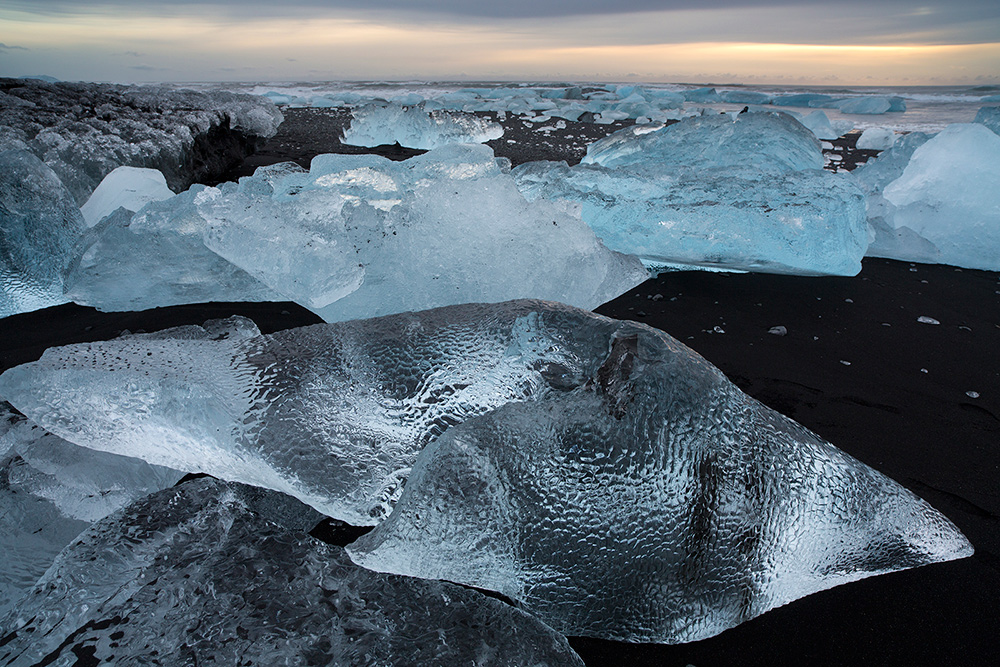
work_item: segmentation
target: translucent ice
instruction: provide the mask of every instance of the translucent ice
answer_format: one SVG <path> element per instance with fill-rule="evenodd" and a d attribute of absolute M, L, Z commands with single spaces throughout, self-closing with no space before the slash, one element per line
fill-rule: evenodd
<path fill-rule="evenodd" d="M 398 143 L 403 146 L 421 149 L 431 149 L 458 143 L 483 143 L 503 136 L 503 128 L 498 124 L 470 114 L 454 113 L 443 111 L 427 111 L 418 107 L 405 108 L 399 103 L 386 105 L 370 104 L 354 110 L 351 124 L 344 134 L 343 143 L 362 146 L 373 146 Z"/>
<path fill-rule="evenodd" d="M 193 189 L 172 199 L 151 204 L 133 217 L 113 215 L 88 233 L 80 259 L 67 280 L 68 294 L 76 301 L 107 309 L 134 309 L 202 300 L 295 300 L 330 322 L 465 302 L 498 301 L 519 297 L 548 298 L 592 309 L 648 278 L 638 259 L 607 250 L 581 220 L 548 202 L 529 203 L 519 192 L 504 163 L 497 160 L 488 146 L 453 145 L 398 163 L 377 156 L 323 155 L 314 159 L 310 171 L 279 165 L 259 170 L 255 176 L 215 189 Z"/>
<path fill-rule="evenodd" d="M 805 115 L 795 114 L 796 119 L 810 130 L 818 139 L 835 139 L 847 133 L 853 128 L 853 124 L 848 121 L 841 121 L 831 122 L 825 112 L 818 110 Z"/>
<path fill-rule="evenodd" d="M 46 431 L 0 404 L 0 554 L 0 615 L 32 586 L 51 564 L 56 555 L 92 522 L 147 494 L 175 483 L 183 474 L 151 465 L 143 461 L 78 447 Z"/>
<path fill-rule="evenodd" d="M 979 109 L 975 117 L 974 122 L 984 125 L 1000 136 L 1000 106 L 986 106 Z"/>
<path fill-rule="evenodd" d="M 958 266 L 994 271 L 1000 270 L 1000 190 L 996 187 L 1000 180 L 1000 136 L 980 124 L 958 124 L 950 126 L 916 149 L 901 176 L 884 188 L 883 197 L 896 208 L 889 223 L 895 228 L 906 227 L 933 244 L 939 253 L 937 262 Z"/>
<path fill-rule="evenodd" d="M 34 155 L 26 150 L 0 150 L 0 317 L 63 303 L 63 271 L 70 260 L 74 244 L 84 231 L 84 221 L 74 199 L 53 171 Z"/>
<path fill-rule="evenodd" d="M 583 665 L 564 638 L 528 614 L 479 593 L 450 584 L 375 573 L 353 565 L 341 548 L 323 544 L 297 529 L 280 526 L 237 486 L 202 478 L 150 496 L 93 526 L 59 556 L 52 568 L 0 623 L 4 633 L 0 664 L 71 664 L 86 654 L 94 663 L 181 665 L 203 664 L 302 665 Z"/>
<path fill-rule="evenodd" d="M 734 118 L 720 114 L 688 118 L 654 132 L 636 132 L 634 128 L 626 128 L 590 145 L 582 163 L 612 167 L 655 162 L 659 166 L 683 167 L 693 169 L 727 166 L 752 166 L 759 169 L 771 169 L 783 171 L 822 168 L 823 160 L 818 140 L 800 124 L 786 114 L 776 113 L 745 113 Z"/>
<path fill-rule="evenodd" d="M 820 170 L 768 172 L 748 167 L 719 167 L 696 170 L 660 168 L 655 164 L 609 168 L 594 164 L 569 167 L 564 163 L 538 162 L 519 165 L 513 172 L 525 196 L 569 201 L 581 206 L 581 215 L 608 247 L 640 256 L 650 266 L 684 265 L 780 273 L 856 275 L 868 243 L 864 193 L 849 179 Z"/>
<path fill-rule="evenodd" d="M 857 149 L 863 149 L 883 151 L 891 148 L 897 138 L 896 134 L 892 129 L 871 127 L 864 130 L 858 139 L 856 145 Z"/>
<path fill-rule="evenodd" d="M 175 195 L 168 187 L 165 178 L 161 172 L 155 169 L 132 167 L 118 167 L 104 178 L 87 201 L 81 208 L 81 212 L 88 227 L 92 227 L 105 217 L 121 207 L 133 212 L 140 210 L 143 206 L 151 201 L 161 201 Z"/>
<path fill-rule="evenodd" d="M 888 112 L 892 105 L 889 98 L 884 97 L 866 96 L 864 97 L 849 98 L 838 103 L 837 106 L 842 113 L 851 114 L 882 114 Z"/>
<path fill-rule="evenodd" d="M 801 596 L 868 576 L 971 555 L 971 545 L 947 519 L 904 488 L 742 393 L 704 359 L 658 330 L 551 305 L 520 305 L 521 318 L 531 318 L 537 341 L 563 340 L 567 351 L 589 348 L 593 354 L 563 361 L 560 389 L 543 401 L 513 402 L 452 427 L 427 447 L 415 464 L 398 505 L 386 520 L 347 549 L 357 563 L 376 570 L 452 581 L 499 591 L 563 633 L 642 642 L 684 642 L 708 637 Z"/>

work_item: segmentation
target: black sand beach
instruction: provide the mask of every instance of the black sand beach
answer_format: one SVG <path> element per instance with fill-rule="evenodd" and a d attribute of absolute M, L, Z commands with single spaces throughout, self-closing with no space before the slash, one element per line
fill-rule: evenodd
<path fill-rule="evenodd" d="M 763 665 L 988 665 L 1000 645 L 1000 274 L 866 258 L 861 274 L 849 279 L 681 271 L 661 275 L 598 309 L 601 314 L 640 322 L 662 329 L 703 355 L 748 394 L 796 420 L 844 450 L 922 496 L 959 526 L 977 549 L 972 558 L 867 579 L 804 598 L 707 640 L 679 646 L 633 645 L 581 638 L 570 639 L 588 665 Z M 4 369 L 39 357 L 47 346 L 114 337 L 124 330 L 149 331 L 237 314 L 252 318 L 266 332 L 320 321 L 295 304 L 210 304 L 159 309 L 138 313 L 102 313 L 70 304 L 0 320 L 0 365 Z M 350 118 L 344 110 L 289 110 L 278 135 L 228 177 L 251 173 L 259 165 L 293 159 L 302 163 L 322 152 L 370 152 L 340 145 L 339 130 Z M 579 160 L 586 143 L 617 128 L 574 123 L 545 137 L 511 117 L 506 135 L 495 143 L 496 153 L 518 162 L 541 158 Z M 835 151 L 864 160 L 848 142 L 838 142 Z M 407 158 L 407 150 L 389 146 L 377 151 L 390 157 Z M 768 332 L 779 325 L 788 331 L 784 336 Z M 920 323 L 919 317 L 934 318 L 939 324 Z"/>

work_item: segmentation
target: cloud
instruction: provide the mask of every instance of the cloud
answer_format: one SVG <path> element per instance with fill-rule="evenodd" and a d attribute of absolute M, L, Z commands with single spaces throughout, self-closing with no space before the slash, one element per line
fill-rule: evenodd
<path fill-rule="evenodd" d="M 161 67 L 154 66 L 146 64 L 141 64 L 139 65 L 135 65 L 129 66 L 129 69 L 137 70 L 142 71 L 165 71 L 165 68 Z"/>
<path fill-rule="evenodd" d="M 4 43 L 0 42 L 0 51 L 17 50 L 27 51 L 31 49 L 25 47 L 14 45 L 8 45 Z"/>

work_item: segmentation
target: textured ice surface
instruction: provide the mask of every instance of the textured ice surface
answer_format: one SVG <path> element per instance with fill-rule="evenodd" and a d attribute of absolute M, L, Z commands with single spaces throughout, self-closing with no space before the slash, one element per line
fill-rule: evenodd
<path fill-rule="evenodd" d="M 378 570 L 442 579 L 500 591 L 563 633 L 633 641 L 682 642 L 707 637 L 794 599 L 861 577 L 971 555 L 971 546 L 947 519 L 907 490 L 742 393 L 704 359 L 658 330 L 553 305 L 515 304 L 521 318 L 530 319 L 538 346 L 560 338 L 563 352 L 590 348 L 591 353 L 562 361 L 560 390 L 541 401 L 513 402 L 449 428 L 420 454 L 394 512 L 382 523 L 347 549 L 357 563 Z"/>
<path fill-rule="evenodd" d="M 155 169 L 132 167 L 118 167 L 104 178 L 80 210 L 88 227 L 94 226 L 105 217 L 121 207 L 133 212 L 140 210 L 143 206 L 151 201 L 161 201 L 175 195 L 168 187 L 165 178 L 161 172 Z"/>
<path fill-rule="evenodd" d="M 454 113 L 443 111 L 427 111 L 418 107 L 405 108 L 399 104 L 382 105 L 370 104 L 354 110 L 351 124 L 344 134 L 343 143 L 362 146 L 373 146 L 398 143 L 403 146 L 421 149 L 434 149 L 448 144 L 465 143 L 483 143 L 503 136 L 503 128 L 498 124 L 470 114 Z"/>
<path fill-rule="evenodd" d="M 11 411 L 5 403 L 0 403 L 0 554 L 0 615 L 38 580 L 60 551 L 92 522 L 147 494 L 175 483 L 183 474 L 151 465 L 141 460 L 99 452 L 74 445 L 51 434 Z"/>
<path fill-rule="evenodd" d="M 884 199 L 895 207 L 890 223 L 893 228 L 908 228 L 931 243 L 938 251 L 937 258 L 909 258 L 993 271 L 1000 270 L 1000 175 L 1000 136 L 980 124 L 956 124 L 950 126 L 915 150 L 902 175 L 884 188 Z"/>
<path fill-rule="evenodd" d="M 50 571 L 0 623 L 5 636 L 0 652 L 0 665 L 72 664 L 86 654 L 94 663 L 161 665 L 440 665 L 583 665 L 564 638 L 526 613 L 476 592 L 450 584 L 375 573 L 353 565 L 341 548 L 325 545 L 299 530 L 275 524 L 259 500 L 248 500 L 241 487 L 203 478 L 151 495 L 92 527 L 60 555 Z"/>
<path fill-rule="evenodd" d="M 856 275 L 868 241 L 864 195 L 852 180 L 814 168 L 798 171 L 763 171 L 752 166 L 691 169 L 663 167 L 654 159 L 643 163 L 634 152 L 634 165 L 609 168 L 595 163 L 568 167 L 566 163 L 538 162 L 522 164 L 513 171 L 519 187 L 529 199 L 567 200 L 581 206 L 581 216 L 609 248 L 638 255 L 649 265 L 685 265 L 780 273 Z M 753 156 L 737 151 L 720 155 L 719 162 L 755 164 Z"/>
<path fill-rule="evenodd" d="M 81 206 L 106 175 L 121 165 L 160 169 L 173 191 L 179 191 L 211 175 L 219 176 L 250 153 L 258 141 L 274 135 L 282 116 L 267 98 L 216 91 L 208 93 L 152 87 L 83 83 L 56 83 L 0 78 L 0 91 L 30 105 L 0 105 L 0 148 L 28 148 L 54 170 Z"/>
<path fill-rule="evenodd" d="M 898 136 L 892 129 L 871 127 L 864 130 L 858 139 L 856 145 L 857 149 L 865 149 L 883 151 L 891 148 Z"/>
<path fill-rule="evenodd" d="M 680 167 L 694 169 L 729 166 L 751 166 L 758 169 L 770 169 L 782 171 L 823 168 L 823 161 L 820 146 L 816 138 L 799 123 L 785 114 L 765 112 L 740 114 L 735 118 L 721 114 L 689 118 L 653 132 L 626 128 L 590 145 L 582 162 L 610 167 L 655 164 L 661 167 Z"/>
<path fill-rule="evenodd" d="M 1000 136 L 1000 106 L 986 106 L 979 109 L 975 117 L 974 122 L 984 125 Z"/>
<path fill-rule="evenodd" d="M 64 303 L 62 272 L 70 260 L 73 246 L 84 230 L 84 221 L 74 199 L 53 171 L 30 152 L 25 150 L 2 150 L 0 154 L 0 317 Z"/>
<path fill-rule="evenodd" d="M 108 310 L 133 309 L 209 300 L 295 300 L 330 322 L 467 302 L 500 301 L 520 297 L 539 297 L 593 309 L 648 278 L 638 259 L 607 250 L 583 221 L 548 202 L 529 203 L 519 192 L 503 161 L 498 161 L 489 146 L 453 145 L 398 163 L 377 156 L 321 155 L 314 159 L 309 172 L 285 164 L 265 168 L 235 184 L 191 191 L 148 206 L 134 216 L 112 215 L 86 235 L 79 261 L 67 278 L 67 294 L 76 301 Z"/>

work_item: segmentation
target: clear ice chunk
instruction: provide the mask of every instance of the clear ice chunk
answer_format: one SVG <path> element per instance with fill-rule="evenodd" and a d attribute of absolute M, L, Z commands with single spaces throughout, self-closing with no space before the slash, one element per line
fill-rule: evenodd
<path fill-rule="evenodd" d="M 626 128 L 590 145 L 582 162 L 610 167 L 648 164 L 695 169 L 731 166 L 753 166 L 759 169 L 786 171 L 823 168 L 822 151 L 816 137 L 787 114 L 771 112 L 739 113 L 734 120 L 728 113 L 688 118 L 653 132 L 636 132 L 634 128 Z"/>
<path fill-rule="evenodd" d="M 837 107 L 842 113 L 849 114 L 855 114 L 874 115 L 886 113 L 894 106 L 888 97 L 869 96 L 861 97 L 851 98 L 838 102 Z"/>
<path fill-rule="evenodd" d="M 118 167 L 104 178 L 80 210 L 88 227 L 92 227 L 119 208 L 124 208 L 134 213 L 151 201 L 159 201 L 173 197 L 174 193 L 170 190 L 162 173 L 155 169 L 132 167 Z"/>
<path fill-rule="evenodd" d="M 279 525 L 259 500 L 248 500 L 242 488 L 202 478 L 152 495 L 95 524 L 62 553 L 42 579 L 0 622 L 4 637 L 0 658 L 3 665 L 70 664 L 87 654 L 93 663 L 183 665 L 292 664 L 343 665 L 584 665 L 562 636 L 529 615 L 502 602 L 452 584 L 375 573 L 353 565 L 341 548 L 321 543 L 300 530 Z"/>
<path fill-rule="evenodd" d="M 949 520 L 903 487 L 742 393 L 705 360 L 661 331 L 551 305 L 518 306 L 540 340 L 563 338 L 566 351 L 587 347 L 600 352 L 564 367 L 562 390 L 542 401 L 512 402 L 449 428 L 419 455 L 393 513 L 374 530 L 347 547 L 354 562 L 374 570 L 457 582 L 501 592 L 562 633 L 627 641 L 677 643 L 706 638 L 802 596 L 868 576 L 968 556 L 973 547 Z"/>
<path fill-rule="evenodd" d="M 1000 137 L 982 124 L 952 124 L 914 151 L 901 176 L 884 188 L 883 198 L 895 207 L 890 223 L 893 228 L 907 228 L 931 243 L 939 253 L 934 261 L 957 266 L 993 271 L 1000 271 L 1000 188 Z"/>
<path fill-rule="evenodd" d="M 892 129 L 886 128 L 871 127 L 864 130 L 856 142 L 856 147 L 860 149 L 884 151 L 892 147 L 899 136 Z"/>
<path fill-rule="evenodd" d="M 502 137 L 504 131 L 502 126 L 491 121 L 469 114 L 433 110 L 428 111 L 416 106 L 405 107 L 400 103 L 386 105 L 370 104 L 354 110 L 351 124 L 344 133 L 343 144 L 373 147 L 379 145 L 396 143 L 407 147 L 428 150 L 451 144 L 482 143 Z"/>
<path fill-rule="evenodd" d="M 63 272 L 70 261 L 74 245 L 84 230 L 84 221 L 74 199 L 55 173 L 32 153 L 25 150 L 0 150 L 0 317 L 65 303 L 67 299 L 63 295 Z"/>
<path fill-rule="evenodd" d="M 984 106 L 979 109 L 975 117 L 974 122 L 984 125 L 995 133 L 1000 135 L 1000 106 Z"/>
<path fill-rule="evenodd" d="M 182 473 L 151 465 L 141 460 L 99 452 L 74 445 L 44 430 L 0 403 L 0 554 L 0 616 L 33 585 L 52 563 L 56 555 L 91 523 L 143 496 L 171 485 L 182 477 Z"/>

